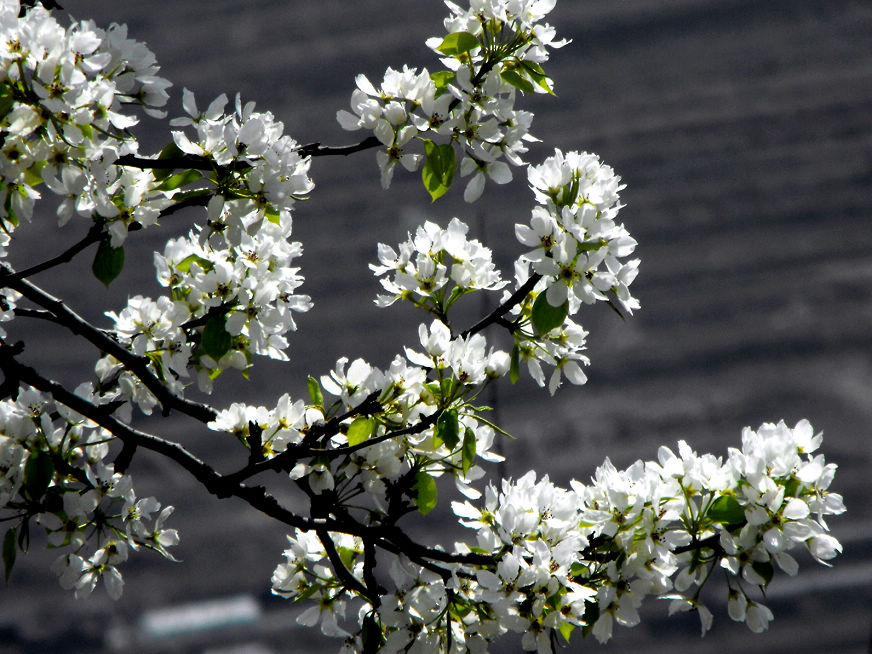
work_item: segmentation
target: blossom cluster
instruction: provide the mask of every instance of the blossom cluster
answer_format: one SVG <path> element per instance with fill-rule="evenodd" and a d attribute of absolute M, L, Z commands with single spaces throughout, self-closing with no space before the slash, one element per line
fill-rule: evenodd
<path fill-rule="evenodd" d="M 802 548 L 823 564 L 842 551 L 839 542 L 829 534 L 824 517 L 844 512 L 841 495 L 828 491 L 836 466 L 815 453 L 822 439 L 805 419 L 792 428 L 782 422 L 744 430 L 741 449 L 731 448 L 726 459 L 694 452 L 685 442 L 679 442 L 678 453 L 661 446 L 656 461 L 638 461 L 625 470 L 617 470 L 607 459 L 588 484 L 573 480 L 567 490 L 531 472 L 516 480 L 503 480 L 500 488 L 489 485 L 480 507 L 468 501 L 451 503 L 462 525 L 477 531 L 475 545 L 455 544 L 458 563 L 446 564 L 441 573 L 399 558 L 390 572 L 394 587 L 377 607 L 365 601 L 358 611 L 358 632 L 340 624 L 348 597 L 335 590 L 319 606 L 324 633 L 345 638 L 345 651 L 361 651 L 375 626 L 383 636 L 383 652 L 423 651 L 486 652 L 489 642 L 507 631 L 522 632 L 524 649 L 550 653 L 557 633 L 567 640 L 576 628 L 604 642 L 611 638 L 614 623 L 630 627 L 640 623 L 639 608 L 647 596 L 669 600 L 671 611 L 691 609 L 699 612 L 703 633 L 711 627 L 712 613 L 700 599 L 700 591 L 715 567 L 732 573 L 728 599 L 729 615 L 755 631 L 765 630 L 772 612 L 750 594 L 755 586 L 764 591 L 774 575 L 774 566 L 795 575 L 798 565 L 789 551 Z M 313 532 L 298 532 L 273 576 L 273 592 L 286 597 L 335 587 L 331 575 L 311 567 L 327 555 Z M 347 571 L 364 584 L 360 547 L 347 552 Z M 489 555 L 491 563 L 472 566 L 459 561 L 472 552 Z M 693 585 L 700 587 L 690 597 L 682 594 Z M 306 620 L 310 624 L 317 615 L 310 608 Z"/>
<path fill-rule="evenodd" d="M 298 619 L 344 641 L 344 652 L 486 652 L 492 640 L 509 631 L 522 633 L 524 649 L 545 652 L 578 631 L 606 642 L 617 625 L 634 626 L 646 597 L 667 599 L 670 612 L 697 610 L 705 634 L 713 619 L 700 594 L 715 568 L 728 575 L 728 613 L 758 633 L 773 617 L 760 598 L 778 570 L 795 575 L 800 548 L 825 565 L 841 551 L 824 518 L 845 511 L 841 496 L 829 490 L 837 467 L 817 452 L 822 440 L 807 421 L 748 429 L 725 458 L 698 454 L 685 442 L 620 471 L 607 460 L 587 483 L 573 480 L 565 489 L 534 473 L 478 489 L 500 429 L 479 401 L 486 386 L 505 376 L 515 382 L 522 366 L 553 394 L 564 379 L 584 385 L 587 332 L 574 318 L 584 305 L 606 302 L 628 314 L 641 306 L 628 290 L 638 271 L 634 240 L 619 222 L 621 179 L 593 153 L 558 151 L 526 172 L 536 202 L 528 224 L 515 224 L 515 237 L 528 249 L 514 261 L 514 282 L 504 280 L 490 252 L 457 217 L 444 228 L 428 220 L 396 247 L 378 244 L 378 263 L 370 265 L 384 291 L 375 301 L 383 308 L 405 300 L 432 315 L 418 327 L 418 345 L 403 348 L 385 369 L 343 356 L 329 373 L 308 379 L 309 402 L 283 394 L 270 406 L 235 402 L 222 411 L 180 400 L 193 377 L 205 393 L 225 369 L 248 370 L 257 354 L 284 361 L 295 314 L 311 308 L 296 261 L 303 246 L 292 239 L 292 209 L 311 192 L 309 147 L 301 147 L 272 114 L 221 94 L 202 111 L 186 88 L 170 143 L 155 157 L 141 158 L 125 103 L 162 117 L 169 83 L 158 76 L 154 56 L 117 25 L 103 31 L 87 20 L 64 28 L 40 5 L 22 12 L 18 0 L 0 0 L 0 257 L 21 217 L 30 220 L 40 184 L 59 196 L 59 223 L 78 213 L 96 223 L 83 245 L 100 240 L 93 272 L 107 285 L 120 271 L 127 234 L 183 208 L 198 208 L 201 220 L 153 255 L 157 278 L 165 293 L 156 299 L 136 294 L 119 310 L 105 312 L 113 327 L 102 331 L 40 295 L 3 264 L 5 279 L 40 307 L 18 314 L 49 316 L 102 347 L 95 382 L 76 387 L 76 411 L 13 378 L 15 350 L 0 342 L 10 365 L 0 401 L 0 522 L 9 522 L 2 548 L 7 575 L 35 522 L 60 554 L 53 567 L 63 586 L 84 597 L 102 580 L 113 599 L 123 592 L 119 565 L 137 548 L 153 549 L 168 558 L 179 534 L 163 526 L 174 510 L 136 495 L 127 469 L 134 444 L 145 442 L 182 464 L 214 493 L 254 497 L 242 483 L 265 470 L 280 470 L 310 501 L 312 514 L 293 516 L 263 491 L 264 506 L 297 529 L 271 579 L 275 595 L 314 602 Z M 445 70 L 388 69 L 378 86 L 360 74 L 348 110 L 336 114 L 343 128 L 374 133 L 351 151 L 377 143 L 382 185 L 388 188 L 396 165 L 416 169 L 434 200 L 449 190 L 457 170 L 469 179 L 463 197 L 471 203 L 482 194 L 486 178 L 506 184 L 527 151 L 532 114 L 515 108 L 516 92 L 553 92 L 542 65 L 563 42 L 544 20 L 557 0 L 471 0 L 467 9 L 447 0 L 446 36 L 428 40 Z M 127 428 L 134 406 L 149 414 L 165 392 L 210 429 L 230 434 L 250 452 L 245 467 L 223 475 L 169 443 Z M 397 523 L 408 512 L 430 513 L 438 504 L 437 478 L 452 478 L 463 499 L 450 504 L 461 525 L 475 531 L 475 543 L 456 543 L 453 550 L 416 544 Z M 458 299 L 476 291 L 501 291 L 501 305 L 466 331 L 457 331 L 449 314 Z M 0 324 L 12 319 L 22 296 L 8 287 L 0 290 Z M 491 324 L 509 331 L 511 352 L 498 348 L 484 333 Z M 374 569 L 387 553 L 394 555 L 386 575 Z"/>
<path fill-rule="evenodd" d="M 129 38 L 125 26 L 114 25 L 103 31 L 91 21 L 82 21 L 65 28 L 42 6 L 32 7 L 19 19 L 19 0 L 1 0 L 0 9 L 0 128 L 5 134 L 0 155 L 0 203 L 3 207 L 3 228 L 11 232 L 21 219 L 31 219 L 35 201 L 40 198 L 39 183 L 63 199 L 57 210 L 61 225 L 75 213 L 107 223 L 115 248 L 123 242 L 130 224 L 152 225 L 166 202 L 151 171 L 120 169 L 112 164 L 122 155 L 136 153 L 138 144 L 127 132 L 139 119 L 125 112 L 124 104 L 136 104 L 149 114 L 160 116 L 168 98 L 169 82 L 159 76 L 154 56 L 143 44 Z"/>
<path fill-rule="evenodd" d="M 298 446 L 317 447 L 317 456 L 309 450 L 308 460 L 297 460 L 289 472 L 291 479 L 305 479 L 315 495 L 327 492 L 338 497 L 363 492 L 374 505 L 384 510 L 388 487 L 411 473 L 433 478 L 446 474 L 452 475 L 460 492 L 472 498 L 481 494 L 470 485 L 485 474 L 475 459 L 493 462 L 503 458 L 492 451 L 496 434 L 492 425 L 470 403 L 487 383 L 508 373 L 508 353 L 488 348 L 484 336 L 452 337 L 447 325 L 435 319 L 430 326 L 420 325 L 419 335 L 423 353 L 406 347 L 405 356 L 396 356 L 385 371 L 359 358 L 351 362 L 343 356 L 330 373 L 309 381 L 313 402 L 307 405 L 284 394 L 273 408 L 236 403 L 221 411 L 208 427 L 231 434 L 249 446 L 253 428 L 257 431 L 261 458 L 270 459 Z M 335 434 L 314 440 L 312 435 L 328 421 L 339 420 Z M 330 404 L 324 400 L 323 391 L 337 399 Z"/>
<path fill-rule="evenodd" d="M 202 188 L 199 174 L 186 177 L 185 183 L 199 186 L 183 193 L 184 198 L 206 198 L 205 225 L 197 225 L 185 236 L 168 240 L 163 252 L 153 255 L 159 281 L 169 294 L 156 300 L 134 296 L 120 313 L 106 313 L 115 321 L 115 334 L 137 354 L 149 357 L 157 375 L 177 394 L 181 394 L 191 366 L 196 370 L 199 388 L 210 391 L 215 377 L 226 368 L 247 369 L 254 354 L 286 361 L 287 333 L 297 328 L 292 314 L 310 309 L 310 297 L 296 293 L 304 279 L 293 262 L 302 252 L 302 244 L 291 240 L 293 203 L 314 188 L 308 174 L 310 160 L 299 155 L 297 143 L 283 132 L 283 125 L 268 112 L 255 112 L 253 103 L 242 104 L 238 97 L 233 114 L 222 113 L 228 98 L 222 96 L 211 103 L 205 112 L 199 113 L 193 93 L 185 89 L 183 105 L 189 117 L 174 120 L 175 125 L 195 127 L 198 136 L 194 141 L 182 131 L 174 131 L 174 142 L 180 151 L 211 161 L 214 167 L 210 180 L 217 188 Z M 131 378 L 137 404 L 147 411 L 154 398 Z M 101 381 L 114 371 L 116 361 L 110 359 L 102 364 Z"/>
<path fill-rule="evenodd" d="M 116 471 L 112 462 L 106 460 L 110 452 L 111 433 L 44 394 L 29 387 L 20 387 L 16 398 L 0 401 L 0 517 L 14 525 L 5 532 L 4 561 L 10 571 L 9 550 L 13 552 L 17 541 L 26 544 L 32 521 L 44 528 L 49 546 L 62 551 L 51 568 L 58 574 L 61 587 L 74 590 L 77 597 L 87 596 L 102 579 L 111 598 L 117 599 L 123 591 L 123 579 L 118 567 L 130 553 L 145 547 L 173 559 L 167 548 L 179 543 L 177 531 L 163 526 L 174 510 L 171 506 L 163 508 L 154 497 L 137 498 L 130 475 Z M 81 396 L 91 396 L 89 385 L 83 385 L 75 390 Z"/>
<path fill-rule="evenodd" d="M 521 167 L 528 142 L 536 140 L 529 132 L 533 114 L 515 108 L 516 91 L 552 93 L 550 83 L 540 64 L 548 59 L 548 48 L 559 48 L 567 42 L 554 39 L 554 29 L 541 21 L 553 7 L 553 2 L 512 2 L 472 2 L 468 10 L 447 1 L 451 14 L 446 20 L 447 37 L 430 39 L 427 43 L 439 56 L 446 69 L 435 73 L 405 67 L 400 71 L 388 68 L 378 87 L 364 75 L 358 75 L 351 99 L 351 112 L 343 109 L 337 113 L 338 122 L 347 130 L 369 129 L 385 148 L 377 153 L 383 188 L 389 187 L 397 162 L 409 171 L 416 170 L 425 156 L 409 151 L 413 138 L 423 140 L 426 146 L 425 184 L 435 199 L 450 187 L 457 166 L 454 145 L 464 154 L 459 168 L 462 176 L 471 176 L 464 191 L 465 201 L 472 202 L 481 197 L 487 177 L 498 184 L 508 183 L 513 177 L 508 164 Z M 447 138 L 449 142 L 439 147 L 423 135 L 429 133 Z M 427 175 L 436 180 L 428 182 Z"/>
<path fill-rule="evenodd" d="M 235 111 L 224 116 L 225 96 L 219 97 L 201 114 L 192 93 L 185 90 L 182 103 L 188 117 L 173 120 L 176 126 L 192 126 L 198 134 L 192 139 L 179 129 L 161 156 L 193 156 L 211 164 L 211 171 L 189 170 L 177 174 L 120 158 L 138 154 L 139 144 L 130 130 L 139 119 L 125 112 L 125 104 L 138 105 L 149 114 L 162 117 L 170 83 L 159 77 L 154 56 L 145 46 L 127 37 L 126 26 L 113 25 L 105 31 L 86 20 L 64 29 L 50 12 L 38 5 L 19 16 L 19 2 L 3 0 L 0 9 L 0 126 L 4 136 L 0 161 L 0 197 L 5 243 L 21 218 L 30 219 L 40 184 L 61 197 L 57 212 L 61 225 L 77 212 L 102 226 L 105 235 L 94 266 L 108 262 L 112 270 L 100 279 L 108 284 L 123 264 L 123 244 L 130 228 L 154 225 L 165 210 L 184 204 L 206 204 L 206 226 L 195 226 L 188 236 L 170 241 L 162 254 L 154 255 L 160 281 L 170 294 L 157 300 L 137 295 L 119 312 L 110 312 L 118 341 L 148 360 L 154 375 L 179 395 L 193 366 L 201 389 L 210 390 L 214 378 L 226 367 L 248 368 L 253 354 L 286 359 L 287 333 L 297 328 L 291 313 L 309 309 L 311 299 L 296 292 L 303 280 L 293 262 L 302 252 L 301 244 L 290 240 L 292 204 L 313 189 L 308 174 L 309 162 L 273 115 L 237 101 Z M 116 399 L 131 401 L 147 412 L 157 401 L 136 376 L 124 370 L 116 359 L 108 355 L 96 367 L 102 389 Z M 0 306 L 0 321 L 11 320 L 18 295 L 5 288 Z"/>
<path fill-rule="evenodd" d="M 580 305 L 609 300 L 608 292 L 612 292 L 625 310 L 630 312 L 640 306 L 628 288 L 637 275 L 639 260 L 620 261 L 634 252 L 637 243 L 616 219 L 621 207 L 619 193 L 624 187 L 611 167 L 602 163 L 597 155 L 573 151 L 565 153 L 558 149 L 540 165 L 531 165 L 528 169 L 528 180 L 538 203 L 532 212 L 529 225 L 518 224 L 515 228 L 516 237 L 523 245 L 532 248 L 524 257 L 545 280 L 546 294 L 549 304 L 556 307 L 568 301 L 568 314 L 576 314 Z"/>
<path fill-rule="evenodd" d="M 377 297 L 376 304 L 381 307 L 389 306 L 399 299 L 409 300 L 417 306 L 425 307 L 437 315 L 444 316 L 456 300 L 465 294 L 475 290 L 499 290 L 506 285 L 492 261 L 492 251 L 478 241 L 467 239 L 468 226 L 455 217 L 444 230 L 430 220 L 418 227 L 414 235 L 410 234 L 407 241 L 398 246 L 399 253 L 392 247 L 381 242 L 378 246 L 379 263 L 369 265 L 377 277 L 391 272 L 391 277 L 382 277 L 381 284 L 389 294 Z"/>

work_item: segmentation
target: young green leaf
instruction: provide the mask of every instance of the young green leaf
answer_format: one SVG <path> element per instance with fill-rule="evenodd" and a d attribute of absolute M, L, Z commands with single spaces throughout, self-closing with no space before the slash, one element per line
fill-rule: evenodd
<path fill-rule="evenodd" d="M 31 452 L 28 456 L 24 471 L 23 485 L 28 497 L 34 501 L 39 501 L 44 495 L 52 480 L 55 470 L 54 464 L 49 453 L 37 450 Z"/>
<path fill-rule="evenodd" d="M 15 101 L 14 98 L 12 86 L 9 82 L 6 82 L 0 85 L 0 119 L 4 118 L 10 112 Z"/>
<path fill-rule="evenodd" d="M 522 61 L 521 65 L 525 70 L 530 79 L 544 90 L 551 95 L 555 95 L 553 90 L 548 82 L 550 79 L 544 72 L 540 65 L 534 62 L 526 61 Z"/>
<path fill-rule="evenodd" d="M 510 360 L 510 368 L 509 377 L 512 384 L 514 384 L 518 381 L 520 373 L 520 348 L 516 342 L 512 350 Z"/>
<path fill-rule="evenodd" d="M 163 160 L 177 158 L 183 156 L 184 152 L 177 146 L 175 142 L 171 142 L 162 149 L 158 156 L 158 160 Z M 164 180 L 173 174 L 173 168 L 161 168 L 153 170 L 153 176 L 158 181 Z"/>
<path fill-rule="evenodd" d="M 538 295 L 533 304 L 531 317 L 533 324 L 539 333 L 543 335 L 562 325 L 564 320 L 568 314 L 568 300 L 558 307 L 552 306 L 547 300 L 546 293 L 543 292 Z"/>
<path fill-rule="evenodd" d="M 422 169 L 422 181 L 434 202 L 448 191 L 452 183 L 457 167 L 455 150 L 450 144 L 437 144 L 428 139 L 424 139 L 426 161 Z"/>
<path fill-rule="evenodd" d="M 754 571 L 763 578 L 764 582 L 763 586 L 765 587 L 769 585 L 774 575 L 775 569 L 771 561 L 753 561 L 751 565 Z"/>
<path fill-rule="evenodd" d="M 372 417 L 364 416 L 359 416 L 352 422 L 347 431 L 348 446 L 354 446 L 364 442 L 370 438 L 374 430 L 376 422 Z"/>
<path fill-rule="evenodd" d="M 361 636 L 363 648 L 363 654 L 376 654 L 379 652 L 386 641 L 381 627 L 375 617 L 374 612 L 370 612 L 364 619 L 362 626 Z"/>
<path fill-rule="evenodd" d="M 465 430 L 462 448 L 462 469 L 465 476 L 471 467 L 474 461 L 476 453 L 476 442 L 475 435 L 472 429 L 468 427 Z"/>
<path fill-rule="evenodd" d="M 730 526 L 733 525 L 738 526 L 745 523 L 745 517 L 744 510 L 735 497 L 727 495 L 721 495 L 711 506 L 708 513 L 708 517 L 714 522 Z"/>
<path fill-rule="evenodd" d="M 217 361 L 231 349 L 232 341 L 230 334 L 226 331 L 225 327 L 226 315 L 217 315 L 209 319 L 206 323 L 202 332 L 200 346 L 205 353 Z"/>
<path fill-rule="evenodd" d="M 510 85 L 526 93 L 530 93 L 534 92 L 534 86 L 530 81 L 514 70 L 505 70 L 500 73 L 501 78 Z"/>
<path fill-rule="evenodd" d="M 479 39 L 469 32 L 455 32 L 447 35 L 436 49 L 442 54 L 448 56 L 456 56 L 470 51 L 480 46 Z"/>
<path fill-rule="evenodd" d="M 435 97 L 437 98 L 446 92 L 449 84 L 454 80 L 455 76 L 453 72 L 449 71 L 439 71 L 431 74 L 431 81 L 433 82 L 436 89 Z"/>
<path fill-rule="evenodd" d="M 15 562 L 17 553 L 16 532 L 16 527 L 8 529 L 4 537 L 2 556 L 4 565 L 6 581 L 8 581 Z"/>
<path fill-rule="evenodd" d="M 459 441 L 458 424 L 458 415 L 456 409 L 444 410 L 437 419 L 435 431 L 435 438 L 439 440 L 445 444 L 449 451 L 453 451 L 457 446 Z"/>
<path fill-rule="evenodd" d="M 203 176 L 201 172 L 197 170 L 188 170 L 171 175 L 164 180 L 157 188 L 162 191 L 170 191 L 200 180 Z"/>
<path fill-rule="evenodd" d="M 195 254 L 191 254 L 176 265 L 175 268 L 181 272 L 185 273 L 189 273 L 191 264 L 197 263 L 204 272 L 208 272 L 214 268 L 214 264 L 208 260 Z"/>
<path fill-rule="evenodd" d="M 307 383 L 307 389 L 310 397 L 314 405 L 318 407 L 323 407 L 323 395 L 318 381 L 313 376 L 308 376 Z"/>
<path fill-rule="evenodd" d="M 107 238 L 106 240 L 101 241 L 92 264 L 92 272 L 96 278 L 108 287 L 111 282 L 118 276 L 123 268 L 125 259 L 124 251 L 123 247 L 115 248 L 111 246 L 110 242 Z"/>
<path fill-rule="evenodd" d="M 590 635 L 600 615 L 599 604 L 595 602 L 585 602 L 585 609 L 582 618 L 583 623 L 582 632 L 583 636 L 586 637 Z"/>
<path fill-rule="evenodd" d="M 14 228 L 19 225 L 19 220 L 14 210 L 14 207 L 12 201 L 12 192 L 6 194 L 6 198 L 4 204 L 4 210 L 2 215 L 0 215 L 0 219 L 4 224 L 4 231 L 7 231 L 5 225 L 8 223 Z"/>
<path fill-rule="evenodd" d="M 416 494 L 416 505 L 420 514 L 425 515 L 434 509 L 437 504 L 437 488 L 435 480 L 431 475 L 421 469 L 417 472 L 414 487 Z"/>
<path fill-rule="evenodd" d="M 336 549 L 344 566 L 350 570 L 353 569 L 355 559 L 357 555 L 357 550 L 353 548 L 338 546 Z"/>

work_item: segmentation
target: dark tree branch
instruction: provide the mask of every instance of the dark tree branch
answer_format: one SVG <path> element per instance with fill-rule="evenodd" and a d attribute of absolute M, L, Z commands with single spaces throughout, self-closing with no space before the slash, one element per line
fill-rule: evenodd
<path fill-rule="evenodd" d="M 524 299 L 532 290 L 541 278 L 541 274 L 533 273 L 524 284 L 519 287 L 509 298 L 490 313 L 472 326 L 461 333 L 461 337 L 464 338 L 482 331 L 491 324 L 501 324 L 510 328 L 511 324 L 504 323 L 503 316 Z"/>
<path fill-rule="evenodd" d="M 243 161 L 237 161 L 230 165 L 224 166 L 218 165 L 211 159 L 205 156 L 189 154 L 183 154 L 179 156 L 159 159 L 143 157 L 132 155 L 124 155 L 115 160 L 115 165 L 157 170 L 166 169 L 190 169 L 210 172 L 220 170 L 238 172 L 250 169 L 251 165 Z M 373 135 L 365 138 L 359 143 L 343 146 L 324 146 L 319 141 L 299 146 L 297 150 L 301 157 L 330 156 L 347 156 L 354 153 L 380 146 L 381 142 Z"/>
<path fill-rule="evenodd" d="M 5 263 L 0 265 L 5 274 L 0 274 L 0 286 L 8 286 L 39 306 L 47 310 L 56 317 L 55 321 L 75 334 L 83 337 L 103 352 L 110 354 L 130 370 L 160 402 L 165 416 L 173 409 L 190 416 L 204 423 L 213 421 L 217 414 L 214 409 L 206 405 L 183 399 L 170 392 L 148 367 L 149 359 L 135 355 L 105 333 L 92 325 L 66 306 L 62 301 L 49 294 L 25 279 L 15 279 L 13 269 Z"/>
<path fill-rule="evenodd" d="M 351 590 L 357 593 L 362 597 L 373 603 L 374 598 L 370 597 L 369 592 L 365 586 L 349 571 L 343 562 L 328 531 L 324 528 L 318 528 L 316 531 L 323 546 L 336 575 L 345 587 L 346 589 Z"/>
<path fill-rule="evenodd" d="M 381 146 L 381 142 L 374 136 L 369 136 L 359 143 L 345 146 L 324 146 L 319 142 L 310 143 L 299 147 L 298 151 L 303 157 L 308 156 L 334 156 L 338 155 L 345 156 L 368 149 Z"/>
<path fill-rule="evenodd" d="M 248 465 L 234 473 L 227 475 L 228 479 L 234 482 L 243 481 L 266 471 L 290 470 L 300 459 L 319 456 L 332 459 L 347 455 L 392 438 L 419 433 L 436 423 L 438 412 L 405 429 L 390 431 L 353 446 L 345 446 L 333 448 L 313 447 L 304 444 L 292 445 L 273 458 Z M 322 424 L 312 427 L 310 433 L 315 430 L 320 440 L 339 432 L 340 422 L 356 415 L 368 415 L 360 409 L 366 401 L 355 409 Z"/>
<path fill-rule="evenodd" d="M 120 157 L 115 161 L 115 165 L 133 167 L 140 169 L 191 169 L 205 171 L 211 171 L 225 167 L 218 166 L 210 159 L 204 156 L 185 154 L 175 157 L 160 159 L 146 158 L 128 154 Z M 238 169 L 245 169 L 251 167 L 247 165 Z"/>
<path fill-rule="evenodd" d="M 0 345 L 0 367 L 8 380 L 26 384 L 50 395 L 57 401 L 105 428 L 122 442 L 166 456 L 187 471 L 211 493 L 220 498 L 238 497 L 260 512 L 286 525 L 306 531 L 323 530 L 359 536 L 366 542 L 397 555 L 405 555 L 422 566 L 444 575 L 448 572 L 431 561 L 477 565 L 493 565 L 493 557 L 476 554 L 453 555 L 415 543 L 399 529 L 365 525 L 347 516 L 306 518 L 286 509 L 262 486 L 248 486 L 218 472 L 179 444 L 136 429 L 112 416 L 110 411 L 74 394 L 62 385 L 44 377 L 35 370 L 18 362 L 14 357 L 21 351 L 17 346 Z"/>
<path fill-rule="evenodd" d="M 59 265 L 69 263 L 78 254 L 93 244 L 98 243 L 106 238 L 106 224 L 95 222 L 84 237 L 66 250 L 52 258 L 20 271 L 10 273 L 6 279 L 24 279 Z M 208 202 L 209 196 L 196 196 L 187 198 L 169 207 L 161 212 L 160 217 L 166 217 L 184 208 L 192 206 L 205 206 Z M 142 229 L 142 224 L 134 222 L 128 226 L 128 232 L 134 232 Z"/>
<path fill-rule="evenodd" d="M 66 250 L 52 258 L 21 271 L 10 273 L 6 279 L 23 279 L 61 264 L 70 262 L 77 254 L 93 244 L 103 240 L 105 233 L 103 224 L 95 223 L 81 240 L 74 244 Z"/>

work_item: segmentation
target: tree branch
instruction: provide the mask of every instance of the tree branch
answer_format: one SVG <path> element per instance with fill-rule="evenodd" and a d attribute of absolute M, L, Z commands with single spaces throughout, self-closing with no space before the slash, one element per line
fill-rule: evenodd
<path fill-rule="evenodd" d="M 350 454 L 387 440 L 400 436 L 419 433 L 436 423 L 438 412 L 429 416 L 412 426 L 405 428 L 388 432 L 353 446 L 345 446 L 327 449 L 322 447 L 311 447 L 303 444 L 290 446 L 284 451 L 272 458 L 247 465 L 243 468 L 234 473 L 227 475 L 227 479 L 234 482 L 243 481 L 266 471 L 290 470 L 300 459 L 319 456 L 331 459 Z M 338 433 L 340 423 L 347 418 L 356 415 L 367 415 L 359 407 L 320 425 L 313 427 L 311 431 L 317 430 L 319 439 Z"/>
<path fill-rule="evenodd" d="M 106 334 L 89 323 L 59 300 L 25 279 L 16 279 L 14 271 L 8 264 L 0 264 L 4 274 L 0 274 L 0 286 L 7 286 L 54 315 L 57 323 L 65 327 L 73 333 L 81 336 L 90 342 L 103 352 L 110 354 L 129 369 L 161 403 L 164 415 L 168 415 L 171 409 L 175 409 L 204 423 L 213 421 L 217 414 L 215 410 L 205 405 L 181 398 L 171 392 L 152 372 L 148 367 L 149 359 L 134 354 Z"/>
<path fill-rule="evenodd" d="M 133 167 L 141 169 L 190 169 L 208 171 L 227 167 L 218 166 L 210 159 L 204 156 L 185 154 L 175 157 L 170 157 L 162 159 L 155 159 L 128 154 L 120 157 L 115 161 L 115 165 Z M 245 169 L 251 167 L 247 165 L 237 169 Z"/>
<path fill-rule="evenodd" d="M 307 518 L 286 509 L 262 486 L 250 487 L 219 473 L 181 445 L 131 427 L 111 415 L 109 411 L 73 393 L 60 384 L 41 375 L 34 369 L 19 362 L 14 358 L 22 348 L 3 344 L 0 348 L 0 365 L 6 376 L 4 383 L 14 380 L 49 394 L 58 402 L 105 428 L 122 442 L 125 447 L 137 447 L 155 452 L 169 458 L 188 472 L 210 492 L 220 498 L 238 497 L 260 512 L 284 524 L 306 531 L 331 531 L 358 536 L 370 543 L 396 555 L 405 555 L 423 566 L 442 574 L 447 572 L 430 561 L 476 565 L 491 565 L 494 561 L 492 557 L 476 554 L 454 555 L 418 544 L 397 528 L 364 525 L 346 516 L 344 520 L 333 517 Z"/>
<path fill-rule="evenodd" d="M 298 152 L 303 156 L 337 156 L 335 155 L 347 156 L 354 153 L 382 145 L 380 141 L 374 136 L 369 136 L 359 143 L 345 146 L 324 146 L 319 142 L 310 143 L 299 147 Z"/>
<path fill-rule="evenodd" d="M 115 161 L 115 165 L 133 167 L 141 169 L 191 169 L 205 171 L 224 170 L 238 172 L 250 169 L 251 165 L 243 161 L 237 161 L 230 165 L 218 165 L 208 157 L 199 155 L 187 154 L 159 159 L 143 157 L 128 154 L 120 157 Z M 358 143 L 344 146 L 324 146 L 319 141 L 299 146 L 297 150 L 301 157 L 330 156 L 347 156 L 354 153 L 380 146 L 381 142 L 374 136 L 368 136 Z"/>
<path fill-rule="evenodd" d="M 507 313 L 516 305 L 522 301 L 532 290 L 541 278 L 541 274 L 533 273 L 509 298 L 495 309 L 489 314 L 461 333 L 461 338 L 465 338 L 470 335 L 480 332 L 490 325 L 497 323 L 502 324 L 502 318 Z"/>
<path fill-rule="evenodd" d="M 93 244 L 101 241 L 104 236 L 104 225 L 98 223 L 94 223 L 85 236 L 79 241 L 58 255 L 24 270 L 12 273 L 5 279 L 22 279 L 44 271 L 58 265 L 70 262 L 77 254 Z M 130 227 L 131 231 L 135 227 L 141 227 L 136 223 Z"/>

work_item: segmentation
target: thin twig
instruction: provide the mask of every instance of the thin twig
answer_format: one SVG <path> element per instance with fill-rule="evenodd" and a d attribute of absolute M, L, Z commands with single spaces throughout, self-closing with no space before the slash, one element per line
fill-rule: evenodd
<path fill-rule="evenodd" d="M 316 142 L 300 146 L 297 150 L 302 157 L 311 156 L 347 156 L 354 153 L 383 145 L 376 136 L 368 136 L 359 143 L 345 146 L 324 146 L 320 142 Z"/>
<path fill-rule="evenodd" d="M 7 279 L 22 279 L 44 271 L 58 265 L 65 263 L 69 263 L 77 254 L 93 244 L 101 241 L 104 237 L 105 232 L 103 224 L 95 223 L 81 240 L 74 244 L 66 250 L 58 255 L 41 263 L 11 274 Z"/>
<path fill-rule="evenodd" d="M 219 473 L 179 444 L 134 428 L 118 420 L 103 407 L 92 403 L 68 390 L 62 385 L 39 374 L 36 370 L 17 361 L 14 356 L 20 351 L 14 346 L 0 345 L 0 367 L 7 377 L 49 394 L 58 402 L 105 428 L 125 445 L 129 443 L 165 456 L 179 465 L 188 472 L 210 492 L 220 498 L 238 497 L 260 512 L 282 523 L 305 531 L 322 530 L 353 535 L 396 555 L 406 555 L 417 563 L 440 574 L 448 572 L 431 561 L 477 565 L 490 565 L 495 561 L 486 555 L 472 554 L 454 555 L 418 544 L 397 528 L 388 529 L 378 525 L 364 525 L 346 516 L 344 520 L 335 517 L 307 518 L 284 508 L 263 486 L 247 486 Z"/>
<path fill-rule="evenodd" d="M 465 338 L 470 335 L 475 334 L 481 331 L 491 324 L 505 324 L 502 320 L 503 316 L 524 299 L 532 290 L 541 278 L 541 274 L 533 273 L 509 298 L 490 313 L 472 326 L 461 333 L 461 338 Z"/>
<path fill-rule="evenodd" d="M 60 300 L 44 291 L 26 279 L 15 279 L 13 269 L 5 263 L 0 265 L 5 274 L 0 274 L 0 286 L 8 286 L 39 306 L 47 310 L 56 317 L 55 322 L 67 328 L 73 333 L 81 336 L 90 342 L 103 352 L 110 354 L 130 370 L 160 402 L 165 416 L 173 408 L 204 423 L 212 422 L 217 417 L 217 412 L 209 406 L 181 398 L 170 391 L 152 372 L 148 367 L 149 359 L 135 355 L 105 333 L 89 323 L 68 307 Z"/>

